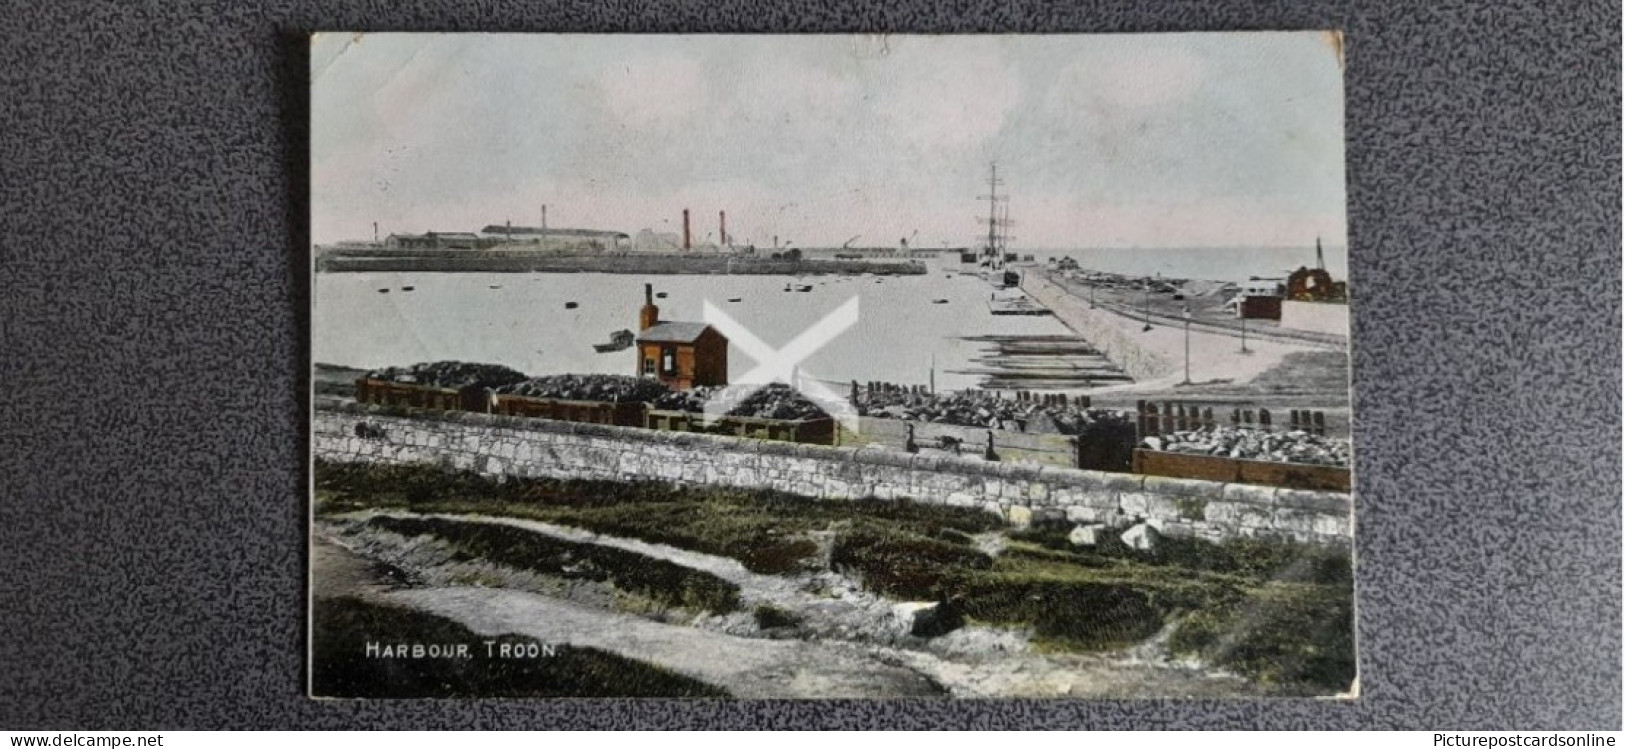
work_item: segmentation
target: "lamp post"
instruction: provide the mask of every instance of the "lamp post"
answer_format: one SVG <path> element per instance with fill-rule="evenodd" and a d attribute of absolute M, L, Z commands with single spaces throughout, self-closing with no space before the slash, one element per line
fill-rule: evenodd
<path fill-rule="evenodd" d="M 1242 305 L 1238 304 L 1238 313 L 1241 318 L 1241 346 L 1240 353 L 1247 354 L 1251 353 L 1247 346 L 1247 341 L 1246 337 L 1247 333 L 1246 320 L 1247 319 Z"/>
<path fill-rule="evenodd" d="M 1190 335 L 1191 313 L 1189 304 L 1186 304 L 1183 310 L 1184 324 L 1184 343 L 1185 365 L 1185 375 L 1183 384 L 1187 385 L 1191 384 L 1190 371 Z"/>
<path fill-rule="evenodd" d="M 1144 324 L 1143 331 L 1148 331 L 1152 330 L 1152 326 L 1150 322 L 1149 313 L 1149 300 L 1150 292 L 1149 279 L 1143 285 L 1143 310 Z"/>

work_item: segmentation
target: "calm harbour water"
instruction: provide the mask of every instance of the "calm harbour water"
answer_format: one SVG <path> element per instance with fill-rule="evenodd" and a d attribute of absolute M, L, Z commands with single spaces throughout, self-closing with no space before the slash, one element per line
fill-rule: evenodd
<path fill-rule="evenodd" d="M 663 320 L 702 321 L 702 303 L 708 299 L 776 350 L 854 296 L 859 299 L 859 322 L 810 356 L 799 366 L 799 376 L 836 382 L 876 380 L 927 385 L 934 361 L 939 389 L 973 388 L 980 378 L 945 371 L 966 368 L 987 344 L 960 340 L 961 335 L 1070 333 L 1053 317 L 992 316 L 986 304 L 993 289 L 983 280 L 934 267 L 926 276 L 808 276 L 797 279 L 782 276 L 448 273 L 341 273 L 316 275 L 313 348 L 314 361 L 368 368 L 436 360 L 459 360 L 503 364 L 533 375 L 561 373 L 634 374 L 636 357 L 631 349 L 601 354 L 591 348 L 619 329 L 635 329 L 645 282 L 669 297 L 655 300 Z M 756 365 L 735 345 L 729 353 L 730 380 L 737 380 Z M 813 286 L 810 292 L 784 292 L 786 283 Z"/>
<path fill-rule="evenodd" d="M 937 387 L 954 389 L 978 386 L 980 377 L 948 372 L 976 366 L 972 359 L 986 354 L 986 343 L 961 340 L 963 336 L 1002 334 L 1046 335 L 1072 333 L 1052 317 L 992 316 L 986 304 L 993 289 L 980 278 L 961 275 L 956 255 L 928 262 L 930 272 L 922 276 L 767 276 L 461 273 L 338 273 L 316 275 L 313 352 L 315 362 L 370 368 L 435 360 L 459 360 L 503 364 L 533 375 L 564 373 L 633 374 L 636 366 L 633 350 L 598 354 L 591 348 L 617 330 L 635 328 L 646 282 L 669 297 L 656 300 L 663 320 L 702 321 L 702 302 L 708 300 L 746 326 L 770 347 L 779 348 L 854 296 L 860 301 L 859 323 L 810 356 L 800 367 L 799 375 L 834 382 L 876 380 L 927 385 L 934 367 Z M 1273 275 L 1313 261 L 1313 247 L 1305 249 L 1103 250 L 1034 251 L 1040 265 L 1050 257 L 1070 256 L 1086 268 L 1122 273 L 1242 281 L 1250 275 Z M 735 346 L 729 352 L 730 380 L 738 380 L 756 364 Z M 1341 279 L 1347 256 L 1341 248 L 1327 248 L 1328 268 Z M 810 292 L 784 292 L 786 284 L 813 285 Z"/>

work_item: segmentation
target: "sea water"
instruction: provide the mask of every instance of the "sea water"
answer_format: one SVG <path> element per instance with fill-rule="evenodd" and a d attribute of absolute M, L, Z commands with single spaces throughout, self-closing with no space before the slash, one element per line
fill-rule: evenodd
<path fill-rule="evenodd" d="M 931 263 L 927 275 L 882 276 L 651 275 L 568 273 L 325 273 L 316 275 L 312 341 L 315 362 L 369 368 L 439 360 L 457 360 L 507 365 L 531 375 L 570 373 L 636 374 L 635 349 L 597 354 L 592 344 L 607 342 L 614 330 L 636 330 L 646 282 L 668 297 L 656 300 L 661 320 L 702 322 L 707 300 L 776 351 L 852 299 L 858 300 L 858 323 L 823 343 L 796 365 L 796 376 L 832 383 L 883 381 L 909 385 L 934 383 L 943 390 L 978 386 L 982 378 L 952 372 L 974 366 L 972 359 L 985 355 L 988 344 L 962 338 L 981 335 L 1066 335 L 1072 332 L 1050 316 L 993 316 L 987 307 L 990 295 L 1008 296 L 979 277 L 958 274 L 958 263 Z M 729 351 L 729 381 L 741 381 L 757 364 L 735 343 Z M 783 290 L 811 284 L 810 292 Z"/>

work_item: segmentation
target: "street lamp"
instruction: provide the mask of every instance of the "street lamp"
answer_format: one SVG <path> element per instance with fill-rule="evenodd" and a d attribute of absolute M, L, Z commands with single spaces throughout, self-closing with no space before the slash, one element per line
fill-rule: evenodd
<path fill-rule="evenodd" d="M 1246 322 L 1247 318 L 1242 305 L 1238 303 L 1238 313 L 1241 318 L 1241 346 L 1240 353 L 1245 354 L 1250 354 L 1251 352 L 1247 347 L 1247 331 Z"/>
<path fill-rule="evenodd" d="M 1143 331 L 1151 331 L 1153 327 L 1150 322 L 1149 311 L 1149 302 L 1150 290 L 1149 279 L 1143 285 L 1143 310 L 1144 324 Z"/>
<path fill-rule="evenodd" d="M 1191 311 L 1188 302 L 1183 308 L 1184 327 L 1185 378 L 1182 384 L 1188 385 L 1191 384 L 1190 371 L 1190 337 Z"/>

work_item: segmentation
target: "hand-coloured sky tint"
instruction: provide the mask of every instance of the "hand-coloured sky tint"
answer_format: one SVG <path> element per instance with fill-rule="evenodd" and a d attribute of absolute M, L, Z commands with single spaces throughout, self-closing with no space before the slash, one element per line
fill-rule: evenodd
<path fill-rule="evenodd" d="M 312 230 L 316 242 L 370 238 L 375 220 L 382 232 L 471 231 L 492 223 L 537 224 L 545 202 L 550 226 L 674 232 L 684 207 L 693 211 L 696 240 L 715 237 L 717 211 L 726 210 L 735 241 L 769 245 L 774 237 L 801 245 L 892 245 L 905 236 L 917 247 L 974 244 L 989 162 L 997 162 L 1009 193 L 1015 246 L 1040 248 L 1312 245 L 1317 235 L 1336 248 L 1345 243 L 1343 97 L 1338 51 L 1325 33 L 1252 33 L 1071 36 L 690 36 L 321 34 L 312 41 Z"/>

